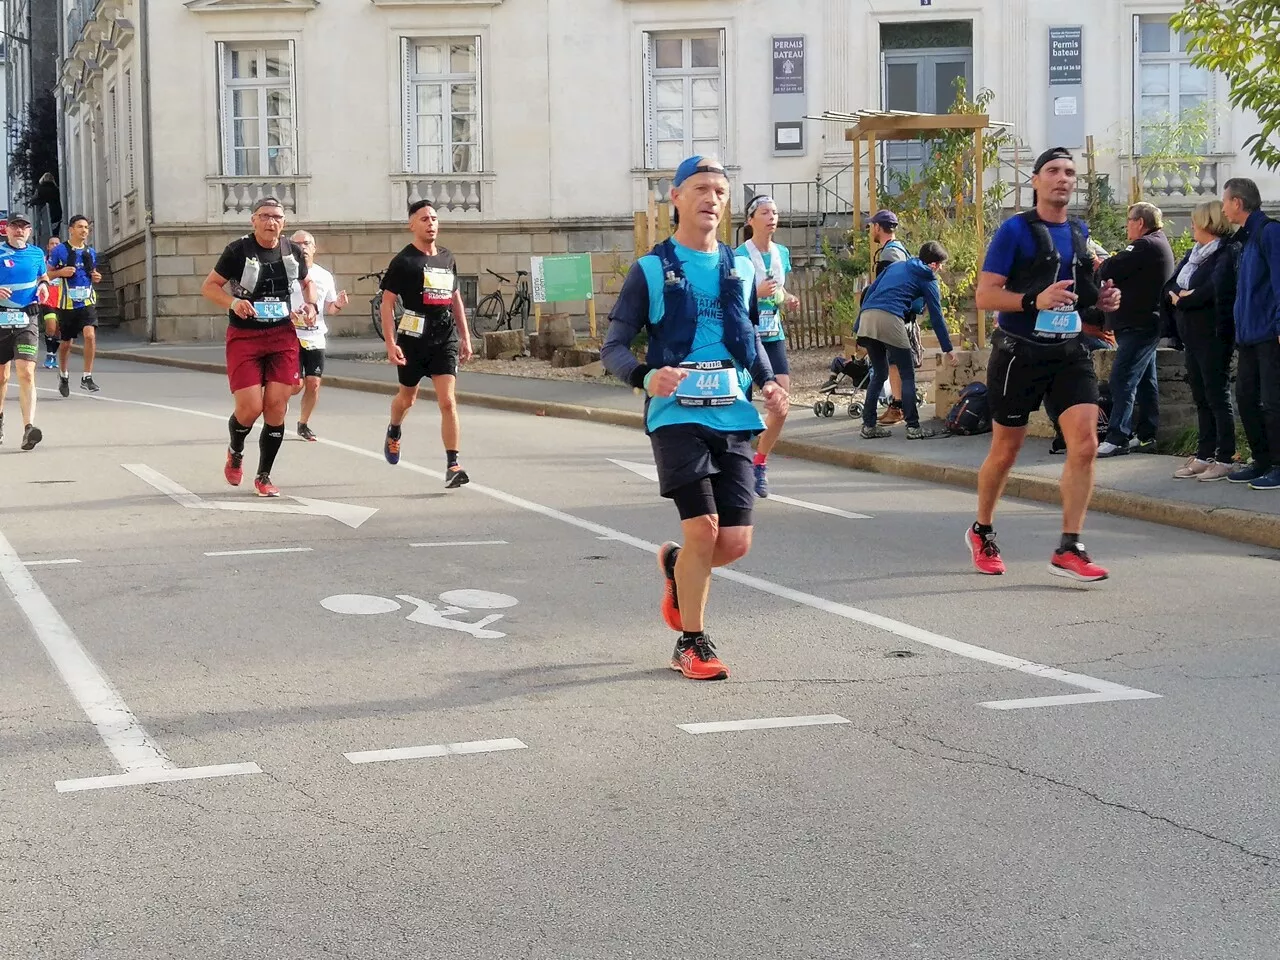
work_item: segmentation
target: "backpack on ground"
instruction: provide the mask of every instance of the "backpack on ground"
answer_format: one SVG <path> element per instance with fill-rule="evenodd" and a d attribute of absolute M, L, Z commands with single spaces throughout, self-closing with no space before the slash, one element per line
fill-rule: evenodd
<path fill-rule="evenodd" d="M 958 399 L 945 418 L 944 427 L 949 435 L 971 436 L 990 432 L 992 428 L 988 393 L 986 385 L 978 380 L 966 386 L 960 393 Z"/>

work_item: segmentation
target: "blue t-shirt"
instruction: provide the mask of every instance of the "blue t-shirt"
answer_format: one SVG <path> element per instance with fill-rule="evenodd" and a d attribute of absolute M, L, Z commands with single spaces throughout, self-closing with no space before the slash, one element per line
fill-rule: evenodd
<path fill-rule="evenodd" d="M 36 301 L 39 281 L 47 272 L 45 254 L 39 248 L 29 244 L 21 248 L 14 248 L 6 243 L 0 246 L 0 288 L 8 288 L 11 292 L 9 299 L 0 301 L 0 306 L 12 309 L 26 307 Z"/>
<path fill-rule="evenodd" d="M 674 242 L 674 250 L 694 294 L 698 316 L 692 348 L 685 363 L 733 360 L 724 343 L 723 319 L 720 301 L 720 253 L 692 250 Z M 735 368 L 739 397 L 733 404 L 722 406 L 683 406 L 673 397 L 652 397 L 647 404 L 646 423 L 649 431 L 674 424 L 697 423 L 721 432 L 758 432 L 764 429 L 760 414 L 745 397 L 752 381 L 749 371 Z M 651 325 L 661 324 L 664 307 L 664 281 L 660 258 L 651 254 L 639 258 L 628 273 L 612 312 L 617 315 L 647 316 Z M 742 282 L 742 295 L 749 310 L 754 284 L 754 270 L 748 258 L 736 257 L 735 273 Z"/>
<path fill-rule="evenodd" d="M 54 249 L 49 259 L 49 269 L 56 269 L 75 266 L 76 272 L 72 277 L 62 279 L 58 305 L 59 309 L 74 309 L 96 303 L 96 294 L 91 274 L 96 264 L 97 254 L 91 247 L 74 248 L 68 243 L 63 243 Z"/>
<path fill-rule="evenodd" d="M 1010 276 L 1016 259 L 1025 262 L 1033 260 L 1037 253 L 1037 246 L 1030 227 L 1022 216 L 1014 216 L 1002 223 L 992 238 L 982 267 L 983 271 L 1006 277 Z M 1060 257 L 1058 280 L 1073 279 L 1074 246 L 1070 223 L 1045 223 Z M 1017 336 L 1029 339 L 1041 339 L 1047 342 L 1059 342 L 1060 337 L 1042 337 L 1035 334 L 1036 312 L 998 312 L 998 326 Z M 1087 226 L 1082 223 L 1081 227 L 1087 239 L 1088 235 Z"/>
<path fill-rule="evenodd" d="M 785 332 L 781 324 L 779 315 L 784 297 L 775 297 L 757 300 L 760 317 L 760 338 L 762 342 L 772 342 L 786 340 Z M 784 285 L 785 279 L 793 270 L 789 250 L 786 246 L 774 243 L 774 246 L 779 252 L 783 267 Z M 765 270 L 764 276 L 756 275 L 757 284 L 771 275 L 769 271 L 773 269 L 772 254 L 766 251 L 761 251 L 761 257 Z M 745 242 L 735 250 L 737 257 L 751 259 Z"/>

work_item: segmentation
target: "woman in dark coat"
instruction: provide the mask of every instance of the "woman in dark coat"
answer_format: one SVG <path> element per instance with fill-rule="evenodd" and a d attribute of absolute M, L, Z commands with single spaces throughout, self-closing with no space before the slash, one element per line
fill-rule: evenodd
<path fill-rule="evenodd" d="M 1177 479 L 1221 480 L 1231 472 L 1236 450 L 1236 435 L 1230 395 L 1230 368 L 1234 347 L 1234 308 L 1240 247 L 1233 239 L 1234 226 L 1226 220 L 1219 200 L 1200 203 L 1191 215 L 1196 246 L 1184 257 L 1165 290 L 1183 345 L 1189 384 L 1198 415 L 1198 443 L 1196 454 L 1172 476 Z"/>

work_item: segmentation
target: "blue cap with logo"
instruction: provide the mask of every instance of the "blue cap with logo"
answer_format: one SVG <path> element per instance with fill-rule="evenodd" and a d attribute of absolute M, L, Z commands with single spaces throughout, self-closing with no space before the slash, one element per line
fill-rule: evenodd
<path fill-rule="evenodd" d="M 678 167 L 672 180 L 672 187 L 679 187 L 685 180 L 699 173 L 712 173 L 726 176 L 725 170 L 718 160 L 702 156 L 694 156 L 686 159 Z"/>

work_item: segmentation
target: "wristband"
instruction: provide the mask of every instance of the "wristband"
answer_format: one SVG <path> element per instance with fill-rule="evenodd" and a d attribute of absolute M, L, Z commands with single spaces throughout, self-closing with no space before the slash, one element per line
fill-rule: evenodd
<path fill-rule="evenodd" d="M 628 383 L 636 390 L 643 390 L 647 375 L 655 368 L 647 364 L 641 363 L 630 373 L 627 379 Z"/>
<path fill-rule="evenodd" d="M 1022 311 L 1028 313 L 1034 311 L 1036 301 L 1038 294 L 1029 291 L 1028 293 L 1024 294 L 1022 300 Z"/>
<path fill-rule="evenodd" d="M 651 379 L 657 371 L 652 369 L 645 374 L 642 383 L 642 388 L 646 394 L 649 392 L 649 383 Z"/>

